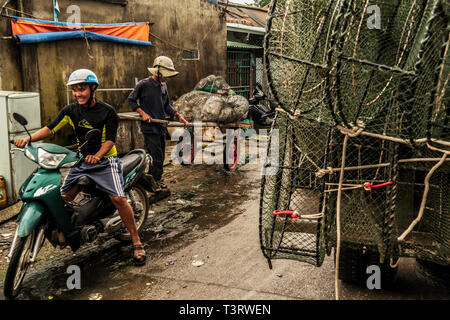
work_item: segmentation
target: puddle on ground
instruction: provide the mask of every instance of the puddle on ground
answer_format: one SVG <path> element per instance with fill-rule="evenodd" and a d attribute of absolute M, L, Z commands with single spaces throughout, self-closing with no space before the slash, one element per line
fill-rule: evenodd
<path fill-rule="evenodd" d="M 259 194 L 259 175 L 256 168 L 249 174 L 245 171 L 225 172 L 220 165 L 207 166 L 203 165 L 186 166 L 170 165 L 165 170 L 165 180 L 171 190 L 171 196 L 153 205 L 141 238 L 148 253 L 145 271 L 138 275 L 124 273 L 125 268 L 132 265 L 131 246 L 113 239 L 101 246 L 88 245 L 86 249 L 81 248 L 74 258 L 68 249 L 65 254 L 56 255 L 60 260 L 43 259 L 31 269 L 24 280 L 23 287 L 17 299 L 55 299 L 138 299 L 136 292 L 145 292 L 146 288 L 157 284 L 158 280 L 148 276 L 164 266 L 152 265 L 152 261 L 172 253 L 196 240 L 207 232 L 211 232 L 227 224 L 240 213 L 232 208 L 237 207 L 251 196 L 251 192 Z M 80 266 L 82 277 L 81 289 L 68 290 L 66 281 L 70 275 L 66 271 L 68 266 L 74 264 Z"/>

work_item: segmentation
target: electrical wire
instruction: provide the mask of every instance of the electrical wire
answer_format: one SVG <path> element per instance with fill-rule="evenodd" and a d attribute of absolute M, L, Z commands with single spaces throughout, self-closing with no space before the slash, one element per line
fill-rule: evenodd
<path fill-rule="evenodd" d="M 5 6 L 1 8 L 3 9 L 1 10 L 5 9 L 13 11 L 19 13 L 29 16 L 36 19 L 40 19 L 36 17 L 31 14 L 18 10 L 8 7 Z"/>

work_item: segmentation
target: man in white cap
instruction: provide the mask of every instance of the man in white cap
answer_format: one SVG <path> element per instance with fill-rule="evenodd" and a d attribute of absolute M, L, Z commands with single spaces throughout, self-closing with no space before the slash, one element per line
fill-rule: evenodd
<path fill-rule="evenodd" d="M 161 188 L 168 188 L 162 181 L 163 167 L 165 152 L 165 143 L 167 130 L 163 125 L 151 121 L 155 119 L 165 120 L 167 114 L 171 119 L 175 117 L 187 127 L 189 123 L 175 110 L 170 103 L 166 82 L 166 79 L 176 76 L 179 72 L 176 71 L 172 60 L 165 56 L 159 56 L 154 60 L 153 67 L 148 69 L 152 76 L 138 82 L 136 86 L 129 96 L 128 101 L 133 111 L 138 112 L 142 118 L 141 127 L 145 140 L 146 149 L 153 159 L 153 165 L 150 172 L 155 180 L 157 185 L 155 191 L 161 191 Z"/>
<path fill-rule="evenodd" d="M 34 142 L 42 140 L 51 136 L 67 124 L 71 125 L 75 133 L 78 145 L 83 145 L 87 131 L 94 129 L 99 129 L 103 137 L 88 144 L 80 151 L 85 160 L 78 166 L 72 168 L 66 177 L 61 188 L 61 196 L 67 202 L 71 202 L 80 190 L 78 179 L 83 176 L 87 176 L 95 182 L 97 188 L 108 194 L 113 204 L 117 209 L 124 224 L 130 233 L 133 244 L 134 253 L 133 258 L 136 265 L 144 265 L 146 260 L 146 254 L 137 231 L 133 210 L 127 200 L 124 190 L 124 184 L 121 166 L 121 161 L 117 156 L 115 144 L 119 119 L 116 110 L 111 106 L 96 99 L 95 92 L 100 83 L 95 73 L 88 69 L 78 69 L 71 74 L 67 83 L 71 90 L 76 102 L 65 106 L 52 121 L 29 137 L 22 139 L 15 139 L 14 144 L 21 149 L 30 141 Z M 67 241 L 75 252 L 80 245 L 79 232 L 75 232 L 71 234 L 65 234 Z M 62 214 L 61 221 L 65 218 Z M 65 223 L 70 224 L 70 220 Z"/>

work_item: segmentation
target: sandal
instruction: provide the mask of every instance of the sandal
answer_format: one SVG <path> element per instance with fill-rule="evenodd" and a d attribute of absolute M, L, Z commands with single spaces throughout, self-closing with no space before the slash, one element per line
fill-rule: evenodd
<path fill-rule="evenodd" d="M 160 187 L 158 182 L 156 181 L 155 180 L 151 175 L 147 175 L 149 179 L 150 179 L 152 192 L 159 192 L 161 191 L 161 187 Z"/>
<path fill-rule="evenodd" d="M 166 189 L 167 187 L 168 186 L 161 181 L 158 182 L 160 188 L 162 189 Z"/>
<path fill-rule="evenodd" d="M 146 254 L 145 252 L 143 253 L 134 253 L 133 258 L 134 264 L 137 266 L 141 266 L 145 264 L 146 260 Z M 133 250 L 144 250 L 144 246 L 141 244 L 137 245 L 133 245 Z"/>

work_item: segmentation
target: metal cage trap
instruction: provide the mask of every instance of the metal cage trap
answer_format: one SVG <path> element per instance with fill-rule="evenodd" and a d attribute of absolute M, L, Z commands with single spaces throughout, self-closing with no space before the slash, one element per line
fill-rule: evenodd
<path fill-rule="evenodd" d="M 263 254 L 268 259 L 293 259 L 321 266 L 325 256 L 338 246 L 372 253 L 380 263 L 393 263 L 401 257 L 411 257 L 450 266 L 450 159 L 446 157 L 450 153 L 449 58 L 448 52 L 450 5 L 440 0 L 417 1 L 413 0 L 314 0 L 271 0 L 265 40 L 265 60 L 270 89 L 279 105 L 271 131 L 278 130 L 279 152 L 274 174 L 264 176 L 262 181 L 260 207 L 260 237 Z M 266 168 L 274 165 L 268 162 Z"/>

